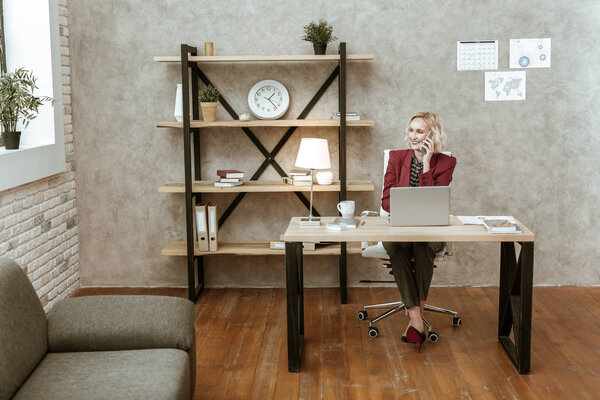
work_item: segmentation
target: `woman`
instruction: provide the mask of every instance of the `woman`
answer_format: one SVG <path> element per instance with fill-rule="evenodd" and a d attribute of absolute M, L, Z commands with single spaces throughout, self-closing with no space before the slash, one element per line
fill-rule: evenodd
<path fill-rule="evenodd" d="M 445 135 L 438 114 L 430 112 L 419 112 L 410 119 L 406 131 L 405 141 L 410 149 L 390 152 L 388 165 L 384 180 L 384 186 L 382 200 L 382 208 L 388 212 L 390 211 L 390 191 L 391 187 L 424 186 L 449 186 L 456 163 L 456 158 L 439 153 L 444 149 Z M 389 256 L 394 277 L 408 312 L 410 319 L 401 341 L 422 344 L 426 338 L 422 319 L 423 311 L 433 273 L 434 255 L 445 247 L 445 242 L 384 242 L 383 244 Z M 410 262 L 412 257 L 416 261 L 413 272 Z"/>

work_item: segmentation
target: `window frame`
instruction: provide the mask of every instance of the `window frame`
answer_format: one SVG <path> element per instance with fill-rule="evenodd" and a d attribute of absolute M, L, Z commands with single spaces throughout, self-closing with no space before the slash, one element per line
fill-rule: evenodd
<path fill-rule="evenodd" d="M 54 129 L 54 143 L 16 150 L 5 150 L 4 147 L 0 148 L 0 192 L 5 190 L 31 182 L 64 172 L 66 168 L 64 134 L 64 109 L 62 101 L 62 87 L 63 81 L 61 63 L 59 15 L 58 0 L 48 0 L 48 10 L 49 26 L 52 79 L 52 96 L 55 100 L 53 108 L 54 126 L 47 129 Z M 5 44 L 3 44 L 2 53 L 5 54 Z M 1 32 L 4 39 L 4 25 Z"/>

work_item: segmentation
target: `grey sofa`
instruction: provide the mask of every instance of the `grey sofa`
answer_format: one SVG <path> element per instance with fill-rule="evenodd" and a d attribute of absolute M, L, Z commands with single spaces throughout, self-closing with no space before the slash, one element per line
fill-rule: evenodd
<path fill-rule="evenodd" d="M 157 296 L 97 296 L 70 298 L 57 302 L 46 317 L 35 291 L 24 271 L 13 261 L 0 258 L 0 400 L 9 399 L 188 399 L 192 398 L 195 378 L 195 341 L 193 304 L 185 299 Z"/>

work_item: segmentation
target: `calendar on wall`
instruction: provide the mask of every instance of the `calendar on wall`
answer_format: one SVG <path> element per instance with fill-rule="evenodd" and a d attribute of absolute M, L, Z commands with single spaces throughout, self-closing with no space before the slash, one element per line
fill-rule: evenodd
<path fill-rule="evenodd" d="M 484 40 L 482 41 L 457 41 L 457 71 L 472 70 L 498 70 L 498 40 Z"/>

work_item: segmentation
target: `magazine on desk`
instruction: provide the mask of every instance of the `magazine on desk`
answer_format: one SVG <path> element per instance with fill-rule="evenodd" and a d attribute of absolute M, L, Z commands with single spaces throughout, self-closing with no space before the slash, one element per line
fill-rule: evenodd
<path fill-rule="evenodd" d="M 501 234 L 512 233 L 523 233 L 513 216 L 456 216 L 464 225 L 483 225 L 487 229 L 488 233 L 497 233 Z"/>
<path fill-rule="evenodd" d="M 518 224 L 508 219 L 491 219 L 485 218 L 483 220 L 483 224 L 486 228 L 489 233 L 522 233 L 522 232 Z"/>
<path fill-rule="evenodd" d="M 352 229 L 357 227 L 360 221 L 358 219 L 352 218 L 346 218 L 338 217 L 336 218 L 335 218 L 334 222 L 326 224 L 326 229 L 329 230 L 339 230 Z"/>

